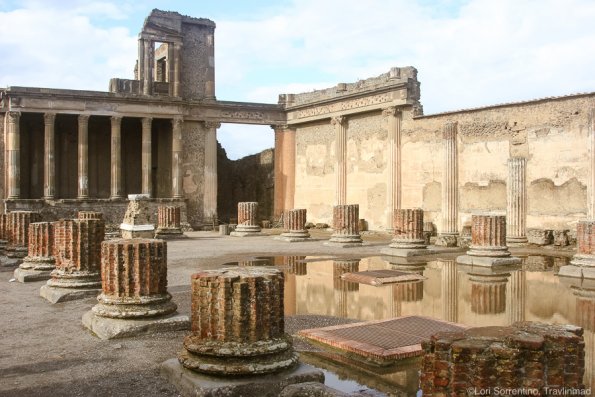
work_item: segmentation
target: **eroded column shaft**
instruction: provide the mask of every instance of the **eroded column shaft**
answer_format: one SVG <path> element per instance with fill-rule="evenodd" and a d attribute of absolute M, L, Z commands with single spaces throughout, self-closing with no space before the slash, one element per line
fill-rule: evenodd
<path fill-rule="evenodd" d="M 510 243 L 527 243 L 526 228 L 527 206 L 526 171 L 526 158 L 516 157 L 508 160 L 507 206 L 507 241 Z"/>
<path fill-rule="evenodd" d="M 506 216 L 498 215 L 472 215 L 472 239 L 470 249 L 466 254 L 473 256 L 499 257 L 510 256 L 506 243 Z"/>
<path fill-rule="evenodd" d="M 44 199 L 51 199 L 55 198 L 55 123 L 56 113 L 45 113 L 44 116 Z"/>
<path fill-rule="evenodd" d="M 20 198 L 20 119 L 21 113 L 12 111 L 7 113 L 7 128 L 6 153 L 8 186 L 7 197 L 9 199 L 16 199 Z"/>
<path fill-rule="evenodd" d="M 110 186 L 111 194 L 111 198 L 123 198 L 122 179 L 122 165 L 121 142 L 121 125 L 122 117 L 114 116 L 111 119 L 111 182 Z"/>
<path fill-rule="evenodd" d="M 181 214 L 180 207 L 170 206 L 158 206 L 158 228 L 172 228 L 179 229 L 181 224 Z"/>
<path fill-rule="evenodd" d="M 394 236 L 390 246 L 394 248 L 402 248 L 406 249 L 413 248 L 424 248 L 426 247 L 423 229 L 423 209 L 394 209 L 393 224 Z"/>
<path fill-rule="evenodd" d="M 182 169 L 181 165 L 182 159 L 182 126 L 183 120 L 180 118 L 174 118 L 172 121 L 172 198 L 182 198 Z"/>
<path fill-rule="evenodd" d="M 152 141 L 151 134 L 152 118 L 146 117 L 142 119 L 142 189 L 142 194 L 152 196 Z"/>
<path fill-rule="evenodd" d="M 336 205 L 344 205 L 346 202 L 347 180 L 347 119 L 343 116 L 339 116 L 331 118 L 331 124 L 334 125 L 335 130 L 336 160 L 336 168 L 335 172 L 336 176 Z"/>
<path fill-rule="evenodd" d="M 205 219 L 212 219 L 213 217 L 217 217 L 217 191 L 218 187 L 217 174 L 217 130 L 220 126 L 220 123 L 205 122 L 206 135 L 205 138 L 205 150 L 204 183 L 204 213 Z"/>
<path fill-rule="evenodd" d="M 88 156 L 88 131 L 89 115 L 79 115 L 78 118 L 78 199 L 84 199 L 89 197 L 89 193 Z"/>
<path fill-rule="evenodd" d="M 439 234 L 452 235 L 458 234 L 458 166 L 457 131 L 458 127 L 456 121 L 445 125 L 443 132 L 443 139 L 444 161 L 442 188 L 442 204 L 441 208 L 442 214 L 442 229 Z"/>
<path fill-rule="evenodd" d="M 13 211 L 8 214 L 9 232 L 10 233 L 9 238 L 8 257 L 25 257 L 28 251 L 29 235 L 29 225 L 32 223 L 41 221 L 41 216 L 38 212 L 24 211 Z"/>

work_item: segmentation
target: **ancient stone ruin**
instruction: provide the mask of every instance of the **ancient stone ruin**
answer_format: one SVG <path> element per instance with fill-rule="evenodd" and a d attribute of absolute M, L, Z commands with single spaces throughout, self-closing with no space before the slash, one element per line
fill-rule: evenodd
<path fill-rule="evenodd" d="M 305 241 L 309 239 L 310 235 L 308 231 L 305 227 L 307 218 L 307 213 L 306 209 L 295 209 L 284 212 L 284 232 L 279 236 L 274 238 L 276 239 L 289 242 L 294 242 Z"/>
<path fill-rule="evenodd" d="M 298 356 L 293 350 L 291 336 L 285 334 L 284 321 L 284 277 L 282 271 L 267 267 L 243 267 L 205 271 L 192 275 L 192 297 L 191 334 L 184 339 L 184 349 L 179 353 L 178 360 L 169 360 L 162 365 L 162 372 L 181 392 L 198 396 L 215 395 L 216 391 L 224 390 L 230 395 L 254 394 L 262 389 L 266 395 L 279 394 L 282 388 L 289 384 L 308 381 L 321 381 L 321 373 L 298 363 Z M 242 382 L 226 382 L 231 376 L 237 381 L 239 376 L 249 376 Z M 205 378 L 202 374 L 223 377 L 220 382 L 211 377 Z M 260 378 L 255 375 L 280 374 Z"/>
<path fill-rule="evenodd" d="M 551 390 L 562 391 L 566 388 L 585 389 L 582 381 L 584 369 L 584 344 L 582 328 L 568 325 L 551 325 L 528 322 L 520 322 L 508 327 L 486 327 L 474 328 L 458 333 L 440 333 L 433 335 L 430 341 L 422 343 L 425 353 L 422 364 L 421 387 L 424 395 L 468 395 L 470 389 L 475 396 L 481 392 L 494 394 L 494 390 L 529 390 L 526 395 L 554 395 Z"/>
<path fill-rule="evenodd" d="M 506 217 L 501 215 L 472 215 L 472 239 L 470 248 L 465 255 L 457 257 L 457 262 L 464 264 L 480 266 L 489 266 L 516 265 L 521 263 L 521 259 L 512 256 L 506 244 Z"/>
<path fill-rule="evenodd" d="M 54 246 L 54 225 L 50 222 L 38 222 L 29 224 L 29 233 L 28 256 L 24 258 L 23 263 L 16 269 L 14 274 L 16 279 L 21 282 L 45 280 L 49 279 L 51 271 L 55 269 Z"/>
<path fill-rule="evenodd" d="M 350 205 L 337 205 L 333 207 L 333 233 L 331 236 L 330 240 L 324 243 L 326 245 L 344 247 L 352 247 L 361 246 L 363 242 L 359 232 L 359 204 L 352 204 Z"/>
<path fill-rule="evenodd" d="M 189 326 L 188 316 L 172 315 L 178 307 L 171 300 L 171 296 L 167 291 L 167 246 L 164 240 L 135 238 L 104 241 L 101 245 L 101 272 L 102 292 L 97 298 L 99 303 L 83 316 L 83 324 L 102 339 L 108 339 L 133 336 L 139 333 L 185 329 Z"/>
<path fill-rule="evenodd" d="M 181 228 L 181 212 L 179 206 L 162 206 L 164 205 L 158 207 L 158 211 L 157 228 L 155 234 L 155 238 L 164 239 L 180 238 L 185 237 Z"/>
<path fill-rule="evenodd" d="M 8 225 L 9 234 L 8 245 L 6 248 L 6 254 L 8 258 L 21 259 L 25 257 L 28 252 L 29 234 L 29 224 L 32 223 L 41 221 L 41 216 L 38 212 L 26 211 L 13 211 L 8 214 Z"/>
<path fill-rule="evenodd" d="M 123 220 L 120 226 L 122 238 L 126 239 L 135 238 L 153 238 L 155 228 L 150 218 L 149 201 L 148 203 L 149 196 L 145 194 L 128 195 L 129 201 L 128 206 Z"/>
<path fill-rule="evenodd" d="M 258 202 L 238 202 L 238 223 L 234 231 L 230 233 L 231 236 L 238 237 L 258 236 L 261 232 L 261 227 L 259 226 L 257 218 L 258 214 Z"/>
<path fill-rule="evenodd" d="M 569 265 L 563 266 L 558 273 L 559 276 L 568 277 L 572 277 L 588 279 L 595 279 L 595 221 L 591 220 L 578 222 L 577 227 L 577 252 L 573 257 Z"/>
<path fill-rule="evenodd" d="M 56 269 L 51 272 L 51 278 L 40 290 L 40 295 L 52 303 L 84 298 L 97 295 L 101 287 L 101 243 L 104 239 L 105 233 L 105 224 L 102 220 L 92 219 L 70 219 L 54 222 L 54 249 Z"/>

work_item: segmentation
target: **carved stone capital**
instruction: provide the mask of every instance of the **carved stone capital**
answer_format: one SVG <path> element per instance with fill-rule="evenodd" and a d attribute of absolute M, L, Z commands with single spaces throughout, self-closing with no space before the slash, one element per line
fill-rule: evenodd
<path fill-rule="evenodd" d="M 15 124 L 19 122 L 21 114 L 21 112 L 9 111 L 11 112 L 7 112 L 8 122 L 8 123 L 12 123 Z"/>
<path fill-rule="evenodd" d="M 344 116 L 335 116 L 331 118 L 331 124 L 334 125 L 339 125 L 343 126 L 346 124 L 347 120 L 348 119 Z"/>
<path fill-rule="evenodd" d="M 393 106 L 383 109 L 382 114 L 385 117 L 390 117 L 390 116 L 394 117 L 398 116 L 401 112 L 396 106 Z"/>
<path fill-rule="evenodd" d="M 79 114 L 78 117 L 78 121 L 79 125 L 88 125 L 90 115 L 84 114 Z"/>
<path fill-rule="evenodd" d="M 221 123 L 220 122 L 208 121 L 204 121 L 204 124 L 205 128 L 210 129 L 217 129 L 221 127 Z"/>
<path fill-rule="evenodd" d="M 46 112 L 48 113 L 44 113 L 44 124 L 47 125 L 53 125 L 55 121 L 56 115 L 56 113 L 50 112 Z"/>
<path fill-rule="evenodd" d="M 458 127 L 458 123 L 456 121 L 452 122 L 448 122 L 444 125 L 443 132 L 443 139 L 456 139 Z"/>
<path fill-rule="evenodd" d="M 176 117 L 171 120 L 172 126 L 172 127 L 175 131 L 177 129 L 181 130 L 182 125 L 183 121 L 183 118 L 179 117 Z"/>
<path fill-rule="evenodd" d="M 286 124 L 281 124 L 277 125 L 271 125 L 270 127 L 276 132 L 285 132 L 291 130 L 290 126 Z"/>
<path fill-rule="evenodd" d="M 111 116 L 110 118 L 112 127 L 115 126 L 121 126 L 122 116 Z"/>

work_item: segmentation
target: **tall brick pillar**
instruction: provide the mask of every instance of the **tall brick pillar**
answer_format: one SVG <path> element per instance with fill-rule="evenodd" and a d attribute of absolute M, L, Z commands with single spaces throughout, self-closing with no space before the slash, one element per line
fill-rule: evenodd
<path fill-rule="evenodd" d="M 297 364 L 297 356 L 293 351 L 291 338 L 284 333 L 284 277 L 282 272 L 276 269 L 261 267 L 246 267 L 244 268 L 230 268 L 200 272 L 192 276 L 192 307 L 191 324 L 192 334 L 184 339 L 184 349 L 178 356 L 182 365 L 190 370 L 207 374 L 233 376 L 248 374 L 253 375 L 278 372 Z M 213 311 L 207 308 L 220 308 Z"/>
<path fill-rule="evenodd" d="M 310 238 L 310 235 L 308 231 L 305 227 L 307 216 L 307 209 L 293 209 L 284 212 L 284 226 L 285 232 L 275 238 L 277 239 L 289 242 L 297 242 L 306 240 Z"/>
<path fill-rule="evenodd" d="M 359 204 L 352 204 L 350 205 L 336 205 L 333 209 L 333 233 L 329 241 L 324 244 L 328 245 L 346 247 L 362 245 L 362 240 L 359 231 Z"/>
<path fill-rule="evenodd" d="M 103 220 L 89 219 L 69 219 L 59 221 L 54 223 L 54 240 L 56 268 L 51 274 L 51 279 L 40 290 L 41 296 L 53 303 L 96 295 L 101 287 L 101 243 L 104 239 L 105 233 L 105 224 Z"/>
<path fill-rule="evenodd" d="M 258 202 L 238 202 L 238 224 L 235 230 L 229 234 L 232 236 L 239 237 L 244 237 L 256 235 L 260 235 L 261 229 L 258 223 Z"/>
<path fill-rule="evenodd" d="M 8 258 L 15 258 L 20 259 L 25 257 L 28 253 L 29 233 L 29 224 L 32 223 L 41 221 L 41 216 L 39 212 L 23 211 L 13 211 L 8 214 L 9 234 L 8 246 L 6 250 Z"/>
<path fill-rule="evenodd" d="M 23 262 L 15 272 L 15 277 L 18 281 L 23 282 L 45 280 L 50 279 L 50 272 L 55 268 L 54 247 L 54 228 L 52 222 L 38 222 L 29 224 L 28 241 L 28 255 L 24 258 Z"/>

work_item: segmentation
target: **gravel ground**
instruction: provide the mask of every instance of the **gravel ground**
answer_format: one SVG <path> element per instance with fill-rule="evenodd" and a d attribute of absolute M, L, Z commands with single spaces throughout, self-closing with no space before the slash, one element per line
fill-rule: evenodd
<path fill-rule="evenodd" d="M 45 282 L 26 283 L 10 282 L 14 267 L 0 267 L 0 389 L 1 396 L 178 396 L 176 390 L 159 376 L 159 364 L 175 356 L 182 346 L 182 341 L 187 331 L 170 332 L 102 342 L 83 327 L 80 317 L 96 303 L 94 298 L 52 305 L 39 296 L 39 289 Z M 200 269 L 216 268 L 226 263 L 243 259 L 247 256 L 301 255 L 319 255 L 359 257 L 377 255 L 381 247 L 388 243 L 389 237 L 384 234 L 365 234 L 366 245 L 360 248 L 341 249 L 322 245 L 322 239 L 328 239 L 329 232 L 315 230 L 313 242 L 289 243 L 273 240 L 270 236 L 243 238 L 223 237 L 214 232 L 191 232 L 188 239 L 168 242 L 168 268 L 169 290 L 178 306 L 178 312 L 190 315 L 190 275 Z M 339 324 L 350 320 L 316 316 L 295 316 L 286 318 L 287 333 L 294 334 L 301 329 Z M 302 341 L 296 340 L 296 349 L 310 350 L 317 349 Z M 279 231 L 267 230 L 268 235 Z"/>

